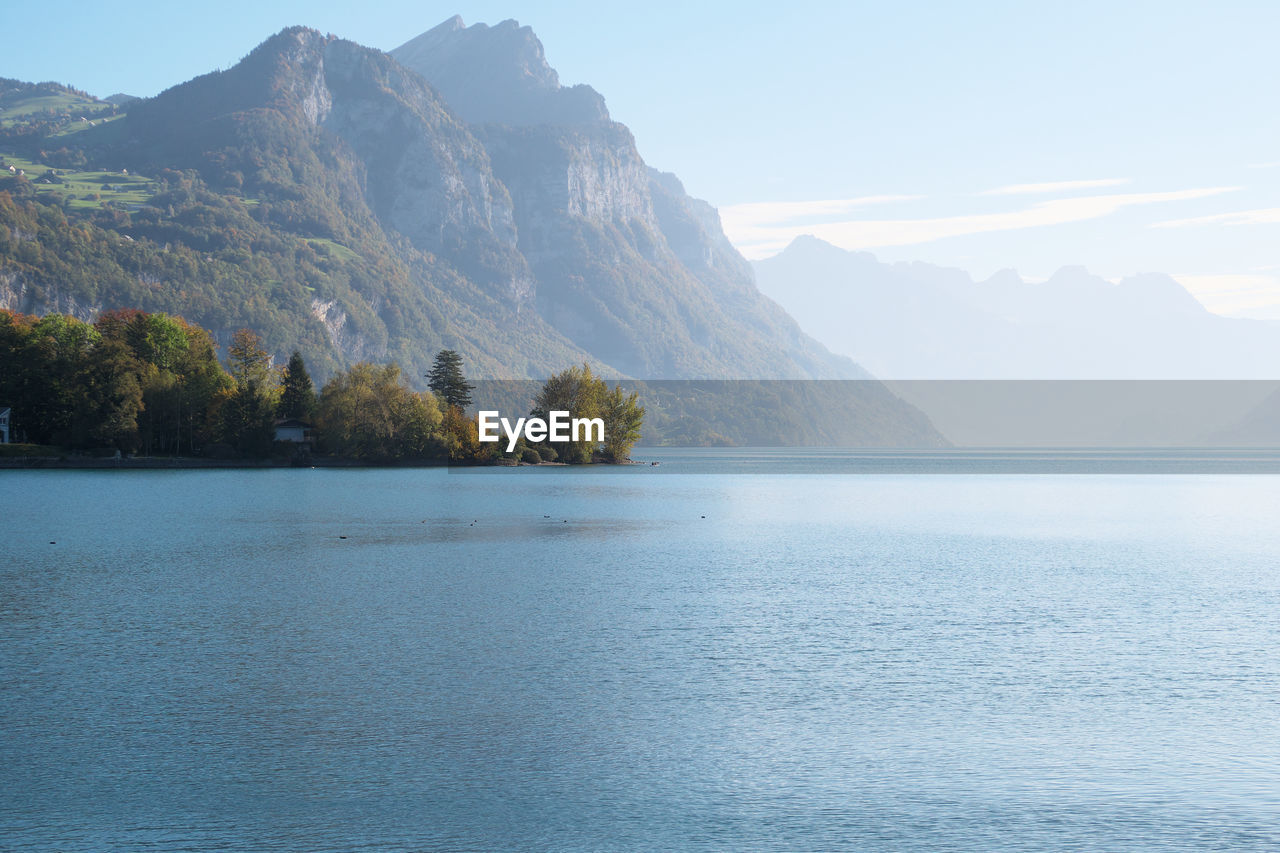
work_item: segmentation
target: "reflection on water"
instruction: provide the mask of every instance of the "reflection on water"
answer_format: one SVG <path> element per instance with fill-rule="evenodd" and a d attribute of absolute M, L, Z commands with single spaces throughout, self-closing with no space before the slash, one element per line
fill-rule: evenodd
<path fill-rule="evenodd" d="M 350 471 L 0 472 L 6 557 L 0 572 L 0 838 L 15 849 L 462 849 L 1257 850 L 1280 842 L 1280 660 L 1279 477 L 922 473 L 821 474 L 872 455 L 810 451 L 784 476 L 765 453 L 652 451 L 659 468 Z"/>

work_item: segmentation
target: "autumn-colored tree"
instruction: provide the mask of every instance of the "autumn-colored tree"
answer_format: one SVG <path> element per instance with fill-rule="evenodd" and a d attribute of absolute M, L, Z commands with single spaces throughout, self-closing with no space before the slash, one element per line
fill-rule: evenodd
<path fill-rule="evenodd" d="M 360 363 L 330 380 L 322 390 L 319 401 L 317 423 L 324 446 L 331 452 L 366 460 L 387 460 L 430 456 L 434 445 L 433 439 L 441 420 L 440 408 L 434 395 L 415 392 L 404 383 L 399 366 L 394 364 L 378 366 L 367 363 Z"/>
<path fill-rule="evenodd" d="M 582 436 L 578 441 L 555 443 L 544 442 L 536 445 L 540 455 L 546 447 L 553 447 L 563 462 L 584 463 L 593 461 L 597 455 L 610 462 L 625 462 L 631 448 L 639 438 L 644 412 L 636 393 L 625 394 L 619 386 L 610 389 L 604 380 L 595 376 L 587 364 L 580 367 L 572 367 L 549 378 L 535 399 L 531 415 L 548 420 L 550 411 L 568 411 L 571 418 L 600 418 L 604 423 L 604 442 Z"/>
<path fill-rule="evenodd" d="M 591 418 L 600 417 L 607 388 L 603 381 L 595 377 L 587 363 L 579 367 L 572 367 L 550 377 L 534 400 L 531 416 L 548 420 L 552 411 L 568 411 L 571 418 Z M 554 443 L 560 461 L 575 464 L 592 462 L 598 443 L 582 437 L 579 441 Z"/>
<path fill-rule="evenodd" d="M 627 461 L 632 447 L 640 439 L 645 410 L 638 402 L 638 393 L 625 394 L 620 386 L 615 386 L 612 390 L 606 393 L 601 414 L 605 425 L 605 438 L 602 451 L 606 460 L 615 463 Z"/>
<path fill-rule="evenodd" d="M 224 440 L 242 454 L 253 456 L 264 456 L 270 453 L 274 431 L 276 389 L 272 381 L 270 356 L 264 348 L 261 337 L 251 330 L 241 329 L 233 334 L 232 343 L 228 351 L 229 371 L 234 382 L 234 390 L 221 407 Z"/>
<path fill-rule="evenodd" d="M 217 425 L 214 413 L 218 401 L 232 390 L 233 380 L 218 361 L 217 347 L 210 333 L 201 327 L 176 318 L 183 329 L 188 343 L 177 368 L 182 378 L 182 393 L 180 403 L 180 412 L 183 423 L 174 452 L 184 452 L 183 440 L 186 452 L 198 452 L 205 443 L 217 440 Z"/>
<path fill-rule="evenodd" d="M 262 337 L 250 329 L 240 329 L 233 334 L 231 346 L 228 351 L 228 369 L 238 389 L 253 383 L 258 387 L 264 389 L 270 386 L 271 357 L 264 347 Z"/>
<path fill-rule="evenodd" d="M 443 414 L 439 432 L 439 438 L 445 454 L 451 463 L 464 464 L 480 464 L 490 462 L 500 453 L 500 445 L 493 443 L 483 443 L 479 441 L 478 425 L 475 419 L 467 416 L 461 408 L 454 406 L 447 406 Z"/>

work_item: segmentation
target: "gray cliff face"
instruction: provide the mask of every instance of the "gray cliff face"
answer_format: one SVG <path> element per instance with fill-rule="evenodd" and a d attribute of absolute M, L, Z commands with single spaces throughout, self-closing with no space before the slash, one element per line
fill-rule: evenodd
<path fill-rule="evenodd" d="M 590 129 L 549 127 L 519 128 L 488 126 L 476 130 L 490 154 L 495 173 L 510 191 L 516 213 L 521 249 L 531 260 L 558 253 L 564 245 L 561 232 L 574 221 L 600 226 L 636 224 L 656 232 L 658 226 L 647 187 L 646 171 L 629 131 L 624 126 L 612 124 Z"/>
<path fill-rule="evenodd" d="M 749 262 L 738 253 L 723 232 L 718 211 L 705 201 L 688 196 L 676 175 L 649 168 L 650 192 L 660 229 L 671 249 L 682 263 L 701 278 L 719 281 L 738 291 L 754 291 L 754 276 Z"/>
<path fill-rule="evenodd" d="M 100 312 L 100 306 L 88 303 L 56 287 L 32 285 L 22 273 L 11 271 L 0 271 L 0 309 L 40 316 L 51 313 L 69 315 L 86 322 L 92 322 Z"/>
<path fill-rule="evenodd" d="M 516 250 L 516 231 L 510 195 L 493 174 L 486 150 L 417 76 L 361 46 L 342 40 L 323 39 L 317 33 L 305 32 L 298 37 L 308 42 L 299 59 L 301 112 L 308 120 L 343 139 L 359 159 L 364 171 L 364 190 L 370 208 L 383 224 L 406 236 L 419 249 L 442 255 L 458 255 L 464 247 L 501 259 L 501 272 L 468 263 L 465 271 L 480 279 L 497 279 L 515 296 L 531 291 L 531 277 Z"/>
<path fill-rule="evenodd" d="M 227 135 L 220 123 L 239 120 L 236 134 L 264 115 L 274 115 L 293 125 L 309 128 L 309 152 L 290 150 L 272 152 L 291 162 L 292 177 L 337 196 L 355 188 L 363 198 L 355 211 L 350 198 L 342 198 L 343 208 L 361 218 L 375 217 L 380 225 L 402 235 L 423 252 L 469 259 L 460 270 L 480 283 L 508 285 L 531 278 L 516 249 L 516 230 L 511 200 L 504 186 L 494 178 L 487 151 L 423 78 L 380 52 L 306 28 L 291 28 L 271 37 L 231 70 L 205 75 L 131 109 L 127 122 L 139 138 L 161 139 L 159 147 L 165 156 L 177 151 L 181 157 L 203 148 L 202 127 L 208 125 L 213 135 Z M 295 164 L 308 154 L 314 155 L 313 171 L 302 178 Z M 253 162 L 241 166 L 247 176 L 257 168 Z M 191 112 L 190 103 L 201 104 L 200 112 Z"/>
<path fill-rule="evenodd" d="M 297 71 L 289 80 L 288 92 L 300 102 L 302 113 L 312 125 L 322 123 L 328 115 L 333 104 L 327 78 L 325 63 L 326 56 L 325 43 L 317 33 L 309 31 L 299 31 L 291 35 L 297 49 L 287 49 L 286 58 Z"/>
<path fill-rule="evenodd" d="M 603 132 L 575 134 L 575 138 L 568 148 L 566 195 L 566 209 L 569 216 L 595 223 L 637 221 L 651 228 L 656 227 L 651 201 L 646 191 L 645 166 L 636 150 L 630 133 L 620 125 L 613 125 Z"/>

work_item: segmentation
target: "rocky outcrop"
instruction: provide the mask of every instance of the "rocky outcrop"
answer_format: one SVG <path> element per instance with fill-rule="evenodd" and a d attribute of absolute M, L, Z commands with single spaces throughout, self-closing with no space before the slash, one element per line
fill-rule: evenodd
<path fill-rule="evenodd" d="M 311 314 L 323 327 L 332 345 L 339 351 L 347 354 L 354 361 L 379 361 L 387 359 L 387 350 L 385 344 L 374 344 L 367 337 L 351 329 L 347 312 L 341 308 L 335 300 L 327 300 L 313 299 L 311 303 Z"/>
<path fill-rule="evenodd" d="M 520 248 L 530 258 L 559 253 L 564 246 L 562 230 L 572 219 L 597 226 L 637 224 L 656 232 L 657 224 L 647 186 L 646 170 L 629 131 L 624 126 L 611 124 L 589 129 L 550 127 L 488 127 L 476 129 L 490 155 L 494 171 L 510 191 L 520 237 Z"/>
<path fill-rule="evenodd" d="M 70 315 L 87 322 L 93 321 L 102 310 L 102 306 L 86 302 L 55 287 L 42 286 L 31 283 L 20 272 L 0 270 L 0 309 L 35 315 L 54 313 Z"/>
<path fill-rule="evenodd" d="M 326 40 L 322 46 L 325 97 L 309 96 L 328 107 L 319 123 L 347 143 L 363 165 L 367 202 L 383 224 L 408 237 L 417 248 L 460 259 L 459 267 L 474 277 L 508 285 L 517 280 L 532 281 L 518 252 L 512 203 L 506 188 L 494 176 L 485 147 L 453 116 L 424 81 L 387 58 L 347 41 Z M 511 287 L 513 293 L 525 292 L 528 287 Z"/>
<path fill-rule="evenodd" d="M 738 253 L 723 232 L 718 211 L 705 201 L 688 196 L 680 180 L 674 174 L 648 169 L 650 192 L 659 227 L 671 249 L 683 264 L 705 281 L 715 281 L 729 284 L 731 290 L 742 292 L 754 291 L 754 276 L 749 262 Z"/>

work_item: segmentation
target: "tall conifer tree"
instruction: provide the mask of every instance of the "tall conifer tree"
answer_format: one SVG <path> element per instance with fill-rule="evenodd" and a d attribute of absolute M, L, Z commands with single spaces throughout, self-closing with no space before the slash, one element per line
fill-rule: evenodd
<path fill-rule="evenodd" d="M 462 358 L 455 350 L 442 350 L 436 356 L 428 376 L 430 389 L 449 406 L 464 409 L 471 404 L 470 392 L 474 389 L 474 385 L 466 381 L 461 370 Z"/>
<path fill-rule="evenodd" d="M 299 351 L 295 350 L 292 354 L 286 367 L 282 379 L 282 391 L 277 411 L 278 417 L 311 420 L 315 415 L 317 400 L 312 381 Z"/>

